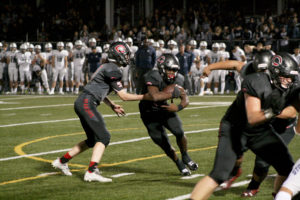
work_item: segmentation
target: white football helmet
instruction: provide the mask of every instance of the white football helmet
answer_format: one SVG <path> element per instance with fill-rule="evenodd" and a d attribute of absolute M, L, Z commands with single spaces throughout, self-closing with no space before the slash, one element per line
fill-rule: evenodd
<path fill-rule="evenodd" d="M 158 42 L 154 42 L 152 46 L 155 48 L 159 48 L 160 47 Z"/>
<path fill-rule="evenodd" d="M 190 40 L 189 45 L 190 45 L 196 48 L 197 44 L 196 40 Z"/>
<path fill-rule="evenodd" d="M 213 43 L 212 45 L 212 49 L 215 53 L 216 52 L 219 50 L 219 44 L 217 43 Z"/>
<path fill-rule="evenodd" d="M 72 42 L 68 42 L 66 45 L 66 47 L 68 50 L 72 50 L 73 48 L 73 43 Z"/>
<path fill-rule="evenodd" d="M 3 45 L 0 41 L 0 47 L 3 47 Z"/>
<path fill-rule="evenodd" d="M 52 44 L 50 43 L 46 43 L 45 45 L 45 49 L 52 49 Z"/>
<path fill-rule="evenodd" d="M 225 49 L 226 48 L 226 44 L 224 43 L 220 43 L 219 46 L 220 50 L 221 48 Z"/>
<path fill-rule="evenodd" d="M 58 42 L 57 44 L 57 48 L 58 50 L 62 50 L 64 47 L 64 43 L 62 42 Z"/>
<path fill-rule="evenodd" d="M 206 49 L 207 46 L 207 42 L 205 41 L 201 41 L 200 43 L 200 47 L 205 47 Z"/>
<path fill-rule="evenodd" d="M 125 42 L 128 44 L 130 45 L 128 46 L 132 46 L 133 42 L 132 38 L 131 37 L 127 37 L 129 38 L 126 38 Z"/>
<path fill-rule="evenodd" d="M 109 48 L 110 48 L 110 44 L 104 44 L 103 47 L 104 52 L 108 52 Z"/>
<path fill-rule="evenodd" d="M 94 44 L 95 47 L 96 43 L 96 39 L 94 38 L 90 38 L 88 42 L 91 44 L 89 45 Z"/>
<path fill-rule="evenodd" d="M 25 51 L 27 50 L 27 46 L 24 42 L 20 47 L 20 50 L 24 52 Z"/>
<path fill-rule="evenodd" d="M 29 47 L 27 48 L 33 50 L 34 49 L 34 45 L 33 44 L 28 44 L 30 45 L 26 47 Z"/>
<path fill-rule="evenodd" d="M 40 51 L 41 53 L 41 45 L 35 45 L 34 48 L 35 52 L 39 53 Z"/>
<path fill-rule="evenodd" d="M 13 48 L 17 48 L 17 47 L 16 43 L 11 43 L 10 46 L 11 50 Z"/>
<path fill-rule="evenodd" d="M 164 47 L 165 43 L 163 40 L 158 40 L 159 45 L 162 47 Z"/>

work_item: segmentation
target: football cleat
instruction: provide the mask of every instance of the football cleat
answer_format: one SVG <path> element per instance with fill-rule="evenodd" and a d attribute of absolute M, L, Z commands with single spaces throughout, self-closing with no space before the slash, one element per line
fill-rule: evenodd
<path fill-rule="evenodd" d="M 69 167 L 68 169 L 68 164 L 66 163 L 62 164 L 60 161 L 60 158 L 58 158 L 52 162 L 52 166 L 56 169 L 60 169 L 64 175 L 68 176 L 72 176 L 72 172 L 71 174 Z"/>
<path fill-rule="evenodd" d="M 258 189 L 254 189 L 252 190 L 248 190 L 244 191 L 241 195 L 241 197 L 252 197 L 256 195 L 259 191 Z"/>
<path fill-rule="evenodd" d="M 235 176 L 234 176 L 220 185 L 220 186 L 222 189 L 226 189 L 230 188 L 233 183 L 242 173 L 242 172 L 241 168 L 239 168 Z"/>
<path fill-rule="evenodd" d="M 186 168 L 185 168 L 181 170 L 181 174 L 184 176 L 190 176 L 191 174 L 190 170 Z"/>
<path fill-rule="evenodd" d="M 112 182 L 112 179 L 103 177 L 102 175 L 101 177 L 99 170 L 95 170 L 95 171 L 91 173 L 88 171 L 87 170 L 84 176 L 84 181 L 91 182 L 91 181 L 106 182 Z"/>
<path fill-rule="evenodd" d="M 197 170 L 198 168 L 198 164 L 193 161 L 189 161 L 188 163 L 185 163 L 190 170 L 193 171 Z"/>

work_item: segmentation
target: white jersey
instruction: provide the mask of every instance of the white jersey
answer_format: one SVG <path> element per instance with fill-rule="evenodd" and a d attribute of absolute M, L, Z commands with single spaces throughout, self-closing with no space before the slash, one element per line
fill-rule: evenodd
<path fill-rule="evenodd" d="M 20 68 L 22 68 L 22 70 L 27 71 L 31 70 L 30 69 L 30 65 L 32 60 L 31 53 L 29 52 L 24 52 L 26 53 L 19 52 L 17 55 L 17 61 Z"/>
<path fill-rule="evenodd" d="M 220 51 L 214 52 L 215 51 L 210 51 L 208 55 L 208 56 L 210 59 L 211 63 L 215 63 L 220 61 L 222 56 L 222 53 Z"/>
<path fill-rule="evenodd" d="M 80 48 L 82 49 L 75 49 L 72 51 L 73 55 L 73 60 L 74 66 L 82 66 L 84 64 L 85 58 L 85 52 L 86 52 L 84 48 Z"/>
<path fill-rule="evenodd" d="M 293 54 L 293 55 L 295 58 L 299 66 L 300 66 L 300 54 L 297 55 Z"/>
<path fill-rule="evenodd" d="M 53 58 L 54 56 L 54 61 L 55 67 L 56 69 L 60 69 L 64 68 L 65 64 L 65 57 L 69 56 L 68 55 L 68 52 L 65 50 L 60 51 L 56 50 L 53 50 L 52 53 Z"/>
<path fill-rule="evenodd" d="M 195 56 L 195 58 L 200 57 L 200 50 L 198 49 L 193 49 L 193 51 L 192 51 Z"/>
<path fill-rule="evenodd" d="M 35 54 L 36 60 L 36 61 L 34 65 L 33 66 L 33 71 L 39 71 L 43 68 L 41 66 L 42 60 L 42 59 L 36 55 Z M 46 53 L 39 53 L 39 54 L 42 58 L 46 60 Z"/>
<path fill-rule="evenodd" d="M 230 56 L 229 52 L 225 51 L 220 51 L 222 57 L 224 61 L 229 59 L 230 57 Z"/>
<path fill-rule="evenodd" d="M 157 49 L 159 50 L 156 50 L 156 58 L 157 58 L 163 54 L 164 53 L 161 49 Z"/>
<path fill-rule="evenodd" d="M 10 59 L 9 67 L 10 66 L 16 66 L 17 64 L 17 57 L 18 51 L 13 51 L 15 52 L 9 51 L 8 50 L 5 54 L 5 57 Z"/>
<path fill-rule="evenodd" d="M 164 53 L 170 53 L 176 56 L 177 53 L 178 55 L 178 51 L 179 52 L 177 48 L 173 48 L 175 49 L 170 50 L 172 49 L 166 49 Z"/>
<path fill-rule="evenodd" d="M 203 65 L 207 65 L 207 59 L 206 56 L 207 58 L 210 53 L 210 50 L 208 49 L 201 50 L 200 48 L 199 52 L 200 50 L 200 57 L 202 66 Z"/>
<path fill-rule="evenodd" d="M 4 51 L 0 51 L 0 65 L 1 67 L 4 63 L 3 64 L 2 60 L 5 56 L 5 52 Z"/>
<path fill-rule="evenodd" d="M 131 46 L 129 47 L 131 52 L 131 56 L 129 57 L 134 58 L 135 53 L 137 52 L 138 48 L 137 46 Z"/>
<path fill-rule="evenodd" d="M 202 75 L 203 71 L 203 67 L 201 65 L 200 68 L 197 68 L 195 63 L 193 63 L 191 67 L 191 70 L 190 70 L 192 77 L 200 77 Z"/>
<path fill-rule="evenodd" d="M 240 61 L 242 61 L 242 56 L 245 56 L 245 54 L 243 50 L 239 48 L 237 48 L 236 52 L 233 53 L 233 57 L 237 60 Z"/>

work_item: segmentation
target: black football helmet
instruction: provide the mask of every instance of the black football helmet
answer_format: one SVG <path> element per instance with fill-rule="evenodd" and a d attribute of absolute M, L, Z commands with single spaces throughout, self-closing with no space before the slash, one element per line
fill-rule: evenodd
<path fill-rule="evenodd" d="M 278 88 L 282 90 L 285 90 L 289 88 L 293 84 L 298 83 L 298 79 L 299 69 L 297 62 L 294 57 L 291 54 L 284 52 L 276 54 L 272 57 L 272 61 L 270 66 L 269 69 L 271 79 L 274 85 Z M 283 86 L 280 80 L 280 77 L 290 78 L 293 80 L 292 81 L 287 87 L 283 87 Z"/>
<path fill-rule="evenodd" d="M 177 57 L 170 53 L 163 53 L 157 60 L 157 67 L 159 71 L 164 80 L 165 81 L 170 84 L 174 82 L 178 74 L 179 68 L 180 70 L 179 63 Z M 174 71 L 174 75 L 168 75 L 166 72 L 166 70 Z"/>
<path fill-rule="evenodd" d="M 264 71 L 270 67 L 272 60 L 272 56 L 276 55 L 275 54 L 273 51 L 269 50 L 263 50 L 261 51 L 256 53 L 253 60 L 253 67 L 255 71 L 255 72 L 259 72 Z"/>
<path fill-rule="evenodd" d="M 123 66 L 129 65 L 130 63 L 130 56 L 131 52 L 127 44 L 123 42 L 119 41 L 111 44 L 108 51 L 108 60 L 109 62 L 113 62 L 119 64 Z"/>

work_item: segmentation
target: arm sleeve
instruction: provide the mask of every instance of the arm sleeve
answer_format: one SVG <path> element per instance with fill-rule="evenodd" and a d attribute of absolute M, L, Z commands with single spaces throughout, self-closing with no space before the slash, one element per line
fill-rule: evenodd
<path fill-rule="evenodd" d="M 159 87 L 160 82 L 158 77 L 156 77 L 160 74 L 150 72 L 146 74 L 145 75 L 145 84 L 148 86 L 155 86 Z"/>

